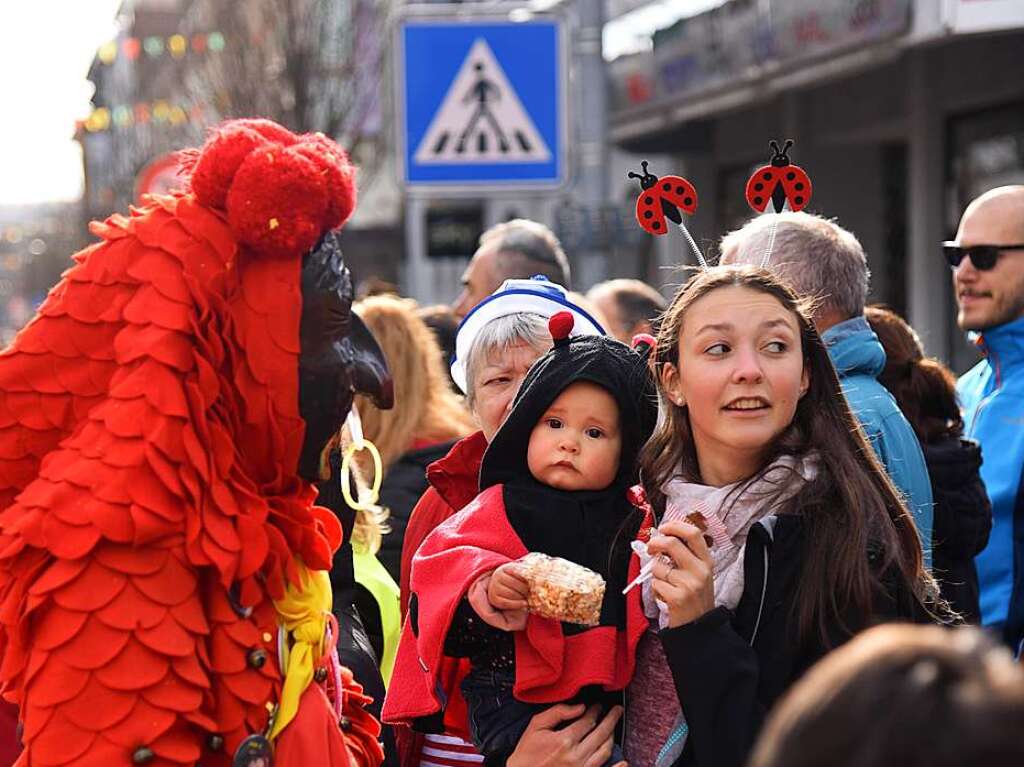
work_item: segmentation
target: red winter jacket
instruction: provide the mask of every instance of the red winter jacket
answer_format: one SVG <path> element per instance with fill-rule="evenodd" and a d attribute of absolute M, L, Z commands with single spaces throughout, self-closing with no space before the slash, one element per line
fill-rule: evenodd
<path fill-rule="evenodd" d="M 413 510 L 405 532 L 401 557 L 400 583 L 402 616 L 406 614 L 409 596 L 409 580 L 413 558 L 422 541 L 441 523 L 470 503 L 478 495 L 480 466 L 488 443 L 482 432 L 477 432 L 456 443 L 445 457 L 429 465 L 427 469 L 427 479 L 430 485 Z M 469 670 L 468 659 L 449 659 L 439 675 L 450 696 L 445 713 L 446 730 L 465 736 L 468 729 L 466 705 L 460 690 L 461 680 Z M 394 726 L 401 767 L 419 767 L 424 742 L 424 736 L 405 726 Z"/>
<path fill-rule="evenodd" d="M 430 485 L 412 511 L 404 536 L 400 572 L 401 606 L 403 618 L 407 610 L 409 593 L 409 581 L 412 559 L 423 540 L 441 523 L 470 503 L 479 494 L 479 478 L 480 468 L 488 443 L 481 430 L 456 442 L 445 457 L 429 465 L 427 469 L 427 479 Z"/>

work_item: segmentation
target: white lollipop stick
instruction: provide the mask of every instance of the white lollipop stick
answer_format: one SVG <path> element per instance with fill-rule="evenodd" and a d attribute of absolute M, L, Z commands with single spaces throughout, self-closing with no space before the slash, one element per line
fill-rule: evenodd
<path fill-rule="evenodd" d="M 652 558 L 641 569 L 637 577 L 624 588 L 622 593 L 625 595 L 634 588 L 652 579 L 655 565 L 660 561 L 667 565 L 671 564 L 672 560 L 663 553 L 657 557 Z"/>

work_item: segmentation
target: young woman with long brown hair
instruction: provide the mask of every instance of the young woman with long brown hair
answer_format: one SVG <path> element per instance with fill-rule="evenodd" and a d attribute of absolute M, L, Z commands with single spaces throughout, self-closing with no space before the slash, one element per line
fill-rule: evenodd
<path fill-rule="evenodd" d="M 654 578 L 642 587 L 651 629 L 639 642 L 635 676 L 626 694 L 625 757 L 631 767 L 740 766 L 744 763 L 769 708 L 817 659 L 864 628 L 888 620 L 933 621 L 939 613 L 934 582 L 923 568 L 921 548 L 913 521 L 850 411 L 827 352 L 802 303 L 788 286 L 766 271 L 750 267 L 718 267 L 695 275 L 681 288 L 661 321 L 655 361 L 662 411 L 658 426 L 639 458 L 642 482 L 659 523 L 648 545 Z M 509 767 L 587 767 L 601 764 L 611 752 L 610 722 L 589 714 L 567 724 L 568 712 L 561 711 L 557 723 L 538 714 L 508 761 Z"/>
<path fill-rule="evenodd" d="M 742 765 L 767 709 L 813 662 L 860 630 L 876 622 L 895 619 L 928 620 L 934 585 L 922 566 L 921 546 L 912 520 L 849 409 L 827 351 L 796 294 L 769 272 L 751 267 L 720 267 L 695 275 L 678 293 L 662 321 L 655 364 L 663 408 L 661 422 L 640 458 L 645 489 L 660 524 L 648 547 L 657 558 L 649 598 L 661 622 L 641 643 L 627 716 L 626 757 L 631 765 Z"/>

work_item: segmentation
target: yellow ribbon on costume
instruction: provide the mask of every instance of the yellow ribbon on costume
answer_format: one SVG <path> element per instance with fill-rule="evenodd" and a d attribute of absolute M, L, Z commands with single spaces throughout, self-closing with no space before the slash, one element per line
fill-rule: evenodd
<path fill-rule="evenodd" d="M 301 561 L 295 561 L 300 577 L 301 589 L 296 589 L 293 584 L 288 583 L 284 599 L 273 601 L 281 624 L 286 631 L 291 642 L 286 658 L 281 658 L 284 677 L 277 716 L 269 736 L 272 740 L 285 728 L 296 715 L 301 697 L 313 679 L 315 664 L 324 654 L 326 625 L 332 606 L 332 589 L 327 571 L 308 569 Z"/>

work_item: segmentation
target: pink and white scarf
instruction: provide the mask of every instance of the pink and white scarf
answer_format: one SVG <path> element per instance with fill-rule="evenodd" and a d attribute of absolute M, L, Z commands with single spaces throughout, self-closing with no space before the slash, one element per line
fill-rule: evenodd
<path fill-rule="evenodd" d="M 776 512 L 817 474 L 818 458 L 816 452 L 798 457 L 786 455 L 777 459 L 759 479 L 717 487 L 688 482 L 679 477 L 672 478 L 662 489 L 666 496 L 666 510 L 661 521 L 682 520 L 692 512 L 701 512 L 707 523 L 706 534 L 712 538 L 713 578 L 716 604 L 735 610 L 743 591 L 743 565 L 746 540 L 751 527 L 762 518 Z M 675 685 L 660 642 L 651 630 L 642 640 L 638 648 L 636 672 L 630 686 L 630 705 L 627 712 L 625 755 L 631 767 L 668 767 L 677 760 L 685 745 L 687 729 L 675 690 Z M 643 584 L 644 613 L 662 629 L 668 625 L 667 610 L 655 597 L 649 581 Z M 637 542 L 633 545 L 643 565 L 651 559 L 645 544 Z"/>

